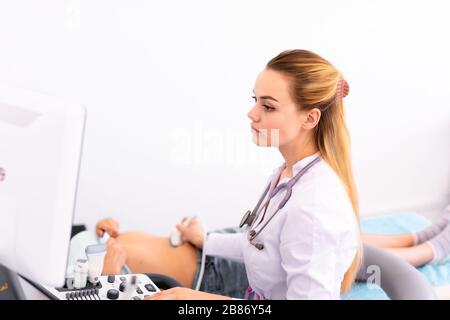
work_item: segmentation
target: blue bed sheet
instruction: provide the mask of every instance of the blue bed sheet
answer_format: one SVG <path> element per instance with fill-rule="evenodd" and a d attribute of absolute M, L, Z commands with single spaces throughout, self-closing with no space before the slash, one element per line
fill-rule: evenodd
<path fill-rule="evenodd" d="M 421 215 L 413 212 L 406 212 L 393 215 L 388 215 L 364 218 L 361 222 L 361 228 L 363 233 L 387 234 L 399 234 L 407 232 L 412 232 L 420 230 L 430 225 L 430 221 Z M 342 295 L 341 299 L 348 300 L 384 300 L 388 298 L 382 289 L 372 283 L 370 287 L 363 283 L 355 283 L 352 288 L 348 293 Z M 438 265 L 428 264 L 417 269 L 423 273 L 432 285 L 436 286 L 450 284 L 450 258 L 444 264 Z"/>

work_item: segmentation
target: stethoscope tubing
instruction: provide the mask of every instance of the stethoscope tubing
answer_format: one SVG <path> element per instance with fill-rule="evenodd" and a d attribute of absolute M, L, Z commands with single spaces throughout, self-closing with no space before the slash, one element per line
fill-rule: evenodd
<path fill-rule="evenodd" d="M 292 188 L 307 171 L 315 164 L 320 161 L 320 156 L 318 156 L 296 174 L 296 176 L 291 179 L 287 182 L 281 184 L 274 189 L 270 192 L 272 182 L 268 184 L 268 185 L 256 205 L 251 214 L 253 218 L 249 226 L 248 238 L 249 242 L 253 245 L 252 240 L 256 238 L 259 235 L 278 212 L 278 211 L 282 209 L 290 198 L 292 194 Z M 257 220 L 262 210 L 267 207 L 271 199 L 283 189 L 286 189 L 286 194 L 283 199 L 279 204 L 276 210 L 267 221 L 263 224 L 261 228 L 257 231 L 253 228 L 253 226 Z M 264 199 L 269 191 L 270 193 L 268 199 L 261 208 L 261 204 Z M 262 222 L 261 220 L 260 222 L 256 227 Z"/>

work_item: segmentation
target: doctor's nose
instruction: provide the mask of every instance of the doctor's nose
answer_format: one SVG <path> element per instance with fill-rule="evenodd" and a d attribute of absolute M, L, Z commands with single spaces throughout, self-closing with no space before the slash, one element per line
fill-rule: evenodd
<path fill-rule="evenodd" d="M 253 106 L 247 114 L 247 115 L 253 122 L 257 122 L 259 121 L 259 117 L 257 109 L 257 105 Z"/>

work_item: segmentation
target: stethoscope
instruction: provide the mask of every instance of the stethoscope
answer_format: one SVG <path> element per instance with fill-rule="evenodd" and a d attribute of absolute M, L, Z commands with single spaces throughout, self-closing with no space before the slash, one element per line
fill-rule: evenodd
<path fill-rule="evenodd" d="M 262 250 L 265 246 L 261 243 L 253 243 L 253 241 L 261 232 L 273 218 L 277 213 L 278 211 L 282 209 L 290 198 L 292 193 L 292 188 L 298 181 L 307 171 L 307 170 L 320 161 L 320 156 L 318 156 L 307 165 L 298 172 L 293 178 L 286 182 L 279 185 L 274 189 L 270 193 L 268 199 L 262 207 L 259 207 L 271 188 L 272 182 L 268 184 L 268 185 L 258 202 L 253 211 L 248 210 L 244 215 L 239 226 L 241 229 L 244 225 L 248 225 L 250 228 L 248 232 L 247 237 L 251 245 L 255 246 L 258 250 Z M 279 204 L 277 209 L 267 221 L 263 224 L 261 228 L 257 231 L 253 228 L 253 225 L 259 216 L 260 212 L 265 208 L 264 214 L 260 222 L 260 223 L 264 220 L 264 216 L 266 212 L 269 203 L 271 199 L 283 189 L 285 189 L 286 193 L 284 197 Z M 281 169 L 279 173 L 281 175 Z"/>

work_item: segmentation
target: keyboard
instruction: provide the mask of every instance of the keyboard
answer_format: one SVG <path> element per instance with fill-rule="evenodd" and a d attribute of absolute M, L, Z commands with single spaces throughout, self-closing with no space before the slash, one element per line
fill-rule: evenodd
<path fill-rule="evenodd" d="M 49 296 L 54 299 L 59 300 L 141 300 L 160 291 L 159 289 L 147 275 L 143 274 L 125 274 L 123 275 L 115 275 L 101 276 L 97 284 L 93 284 L 88 281 L 86 287 L 78 289 L 70 288 L 67 285 L 62 288 L 58 288 L 43 286 Z"/>

